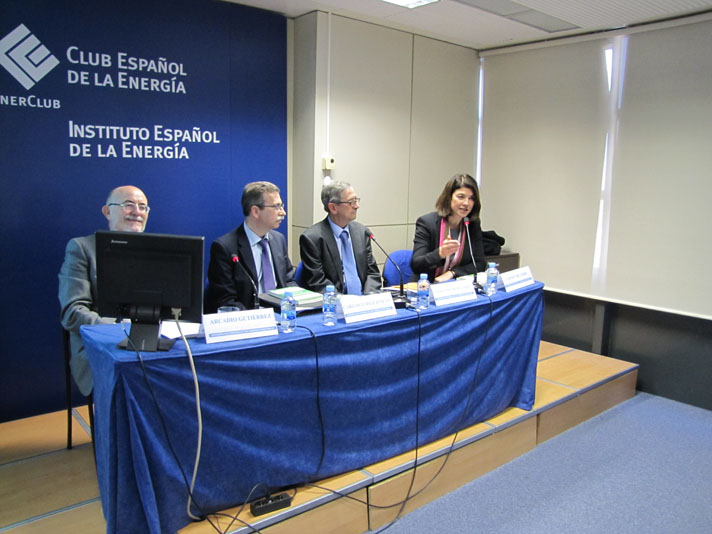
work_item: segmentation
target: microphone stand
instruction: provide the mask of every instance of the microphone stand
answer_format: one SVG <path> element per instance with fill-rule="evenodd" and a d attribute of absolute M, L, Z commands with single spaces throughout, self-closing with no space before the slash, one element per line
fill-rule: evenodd
<path fill-rule="evenodd" d="M 373 234 L 368 230 L 370 240 L 374 242 L 382 252 L 386 255 L 387 259 L 395 266 L 399 274 L 400 282 L 400 287 L 398 296 L 391 295 L 393 299 L 396 308 L 404 308 L 408 305 L 408 300 L 405 294 L 404 287 L 404 278 L 401 270 L 398 264 L 392 260 L 390 256 L 376 240 Z"/>
<path fill-rule="evenodd" d="M 465 232 L 469 250 L 474 268 L 473 285 L 476 292 L 483 293 L 483 288 L 477 281 L 477 267 L 475 259 L 473 254 L 469 232 L 469 223 L 470 225 L 469 217 L 465 216 L 463 220 L 465 225 Z"/>
<path fill-rule="evenodd" d="M 256 284 L 245 267 L 239 260 L 238 254 L 232 254 L 231 258 L 234 265 L 239 265 L 242 270 L 251 284 L 253 289 L 254 305 L 254 309 L 260 309 L 258 291 Z"/>

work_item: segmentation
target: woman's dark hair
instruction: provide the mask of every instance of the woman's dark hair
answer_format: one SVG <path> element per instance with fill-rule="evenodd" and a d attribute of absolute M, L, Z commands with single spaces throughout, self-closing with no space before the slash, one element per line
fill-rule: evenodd
<path fill-rule="evenodd" d="M 451 205 L 452 194 L 459 188 L 468 188 L 472 190 L 474 194 L 474 205 L 468 216 L 471 221 L 476 221 L 479 217 L 481 207 L 481 203 L 477 184 L 473 177 L 468 174 L 456 174 L 446 183 L 440 195 L 436 201 L 435 206 L 438 213 L 441 217 L 447 217 L 452 214 Z"/>

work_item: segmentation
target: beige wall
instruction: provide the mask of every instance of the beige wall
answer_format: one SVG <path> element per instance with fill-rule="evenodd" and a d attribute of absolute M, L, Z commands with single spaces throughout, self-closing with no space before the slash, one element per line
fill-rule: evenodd
<path fill-rule="evenodd" d="M 371 228 L 380 244 L 388 251 L 412 247 L 413 226 L 417 216 L 432 210 L 435 199 L 445 181 L 456 172 L 474 173 L 476 151 L 478 60 L 476 51 L 404 32 L 316 11 L 295 20 L 291 47 L 294 59 L 293 80 L 293 129 L 290 146 L 292 161 L 290 189 L 291 257 L 295 263 L 299 261 L 298 236 L 304 229 L 325 216 L 318 196 L 325 176 L 350 182 L 362 199 L 358 220 Z M 334 170 L 322 171 L 320 158 L 327 153 L 335 159 Z M 380 264 L 384 259 L 380 251 L 375 251 Z"/>

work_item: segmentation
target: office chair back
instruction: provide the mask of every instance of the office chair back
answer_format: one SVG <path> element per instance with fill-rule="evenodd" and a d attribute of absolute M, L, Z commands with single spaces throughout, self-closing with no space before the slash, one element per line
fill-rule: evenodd
<path fill-rule="evenodd" d="M 70 334 L 66 329 L 62 328 L 65 375 L 65 392 L 67 416 L 67 449 L 72 449 L 73 445 L 72 440 L 72 415 L 73 408 L 72 395 L 73 381 L 71 375 L 70 358 L 71 360 L 70 339 Z M 93 404 L 93 392 L 87 396 L 88 411 L 90 432 L 92 446 L 95 456 L 95 428 Z"/>
<path fill-rule="evenodd" d="M 403 277 L 403 282 L 408 284 L 413 274 L 410 265 L 412 254 L 412 250 L 408 249 L 395 250 L 390 255 L 391 259 L 400 267 Z M 385 286 L 396 286 L 400 285 L 401 278 L 397 269 L 387 258 L 383 267 L 383 277 Z"/>
<path fill-rule="evenodd" d="M 70 357 L 71 357 L 69 341 L 69 332 L 62 327 L 64 360 L 65 380 L 65 395 L 67 415 L 67 449 L 72 449 L 72 383 L 70 363 Z"/>
<path fill-rule="evenodd" d="M 300 261 L 297 266 L 295 272 L 294 279 L 297 284 L 301 287 L 303 287 L 302 282 L 303 265 L 301 261 Z"/>

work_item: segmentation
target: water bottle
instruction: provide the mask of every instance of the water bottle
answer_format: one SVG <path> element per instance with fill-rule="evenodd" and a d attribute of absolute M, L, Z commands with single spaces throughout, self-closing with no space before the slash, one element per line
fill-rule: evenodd
<path fill-rule="evenodd" d="M 323 317 L 323 324 L 326 326 L 334 326 L 336 323 L 336 315 L 337 297 L 334 285 L 327 285 L 323 297 L 323 303 L 322 307 Z"/>
<path fill-rule="evenodd" d="M 497 266 L 498 264 L 494 262 L 489 262 L 488 267 L 486 271 L 486 278 L 485 291 L 487 296 L 491 296 L 495 294 L 497 290 L 497 284 L 499 273 Z"/>
<path fill-rule="evenodd" d="M 430 284 L 426 273 L 421 273 L 419 279 L 417 283 L 417 309 L 422 310 L 428 309 L 430 300 Z"/>
<path fill-rule="evenodd" d="M 281 302 L 280 308 L 281 314 L 280 327 L 280 331 L 284 333 L 292 332 L 296 327 L 296 318 L 297 314 L 296 311 L 297 303 L 291 291 L 286 291 Z"/>

